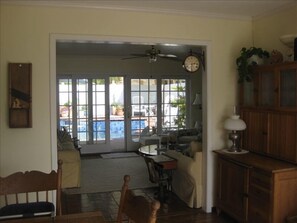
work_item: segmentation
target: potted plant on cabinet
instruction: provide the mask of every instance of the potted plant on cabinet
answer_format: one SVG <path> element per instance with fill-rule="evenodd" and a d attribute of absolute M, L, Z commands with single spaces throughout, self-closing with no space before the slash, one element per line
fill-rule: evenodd
<path fill-rule="evenodd" d="M 251 47 L 248 49 L 244 47 L 243 47 L 240 52 L 240 56 L 236 59 L 236 63 L 239 77 L 238 82 L 241 83 L 245 81 L 250 82 L 252 79 L 252 67 L 259 64 L 263 63 L 263 59 L 265 58 L 269 58 L 270 55 L 268 51 L 264 50 L 261 48 Z"/>

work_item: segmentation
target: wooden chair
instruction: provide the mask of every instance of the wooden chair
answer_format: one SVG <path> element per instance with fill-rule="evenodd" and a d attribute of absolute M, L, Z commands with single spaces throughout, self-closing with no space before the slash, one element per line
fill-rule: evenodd
<path fill-rule="evenodd" d="M 160 202 L 155 200 L 151 201 L 147 200 L 148 199 L 143 196 L 138 196 L 134 195 L 132 191 L 128 188 L 128 184 L 130 180 L 130 176 L 125 174 L 124 179 L 124 183 L 122 187 L 120 202 L 118 214 L 117 219 L 117 223 L 122 223 L 123 221 L 123 217 L 125 214 L 128 218 L 128 222 L 141 223 L 155 223 L 156 221 L 157 216 L 157 212 L 160 207 Z"/>
<path fill-rule="evenodd" d="M 150 182 L 158 184 L 158 190 L 159 188 L 158 194 L 158 198 L 161 202 L 165 202 L 165 194 L 168 190 L 168 176 L 163 173 L 162 172 L 161 170 L 156 168 L 155 164 L 153 159 L 152 159 L 148 156 L 144 156 L 144 159 L 146 163 L 149 175 L 149 178 Z"/>
<path fill-rule="evenodd" d="M 56 215 L 61 215 L 61 175 L 62 161 L 59 160 L 58 165 L 58 170 L 54 172 L 54 170 L 49 173 L 46 173 L 38 171 L 16 172 L 6 177 L 0 177 L 0 195 L 4 202 L 5 202 L 5 206 L 1 207 L 0 212 L 0 220 L 3 219 L 31 217 L 43 215 L 55 215 L 55 205 L 51 202 L 49 198 L 53 191 L 57 192 L 56 193 Z"/>

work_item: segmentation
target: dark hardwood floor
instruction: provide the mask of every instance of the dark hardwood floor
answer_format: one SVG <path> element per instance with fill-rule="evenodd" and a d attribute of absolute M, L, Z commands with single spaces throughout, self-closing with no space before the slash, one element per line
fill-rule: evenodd
<path fill-rule="evenodd" d="M 81 194 L 77 194 L 71 195 L 63 193 L 62 202 L 63 214 L 67 214 L 100 210 L 103 214 L 106 221 L 113 221 L 116 219 L 118 207 L 120 196 L 120 191 L 114 191 L 112 192 L 97 193 Z M 194 209 L 187 207 L 174 193 L 170 193 L 165 203 L 162 204 L 160 209 L 158 212 L 158 216 L 157 223 L 202 223 L 235 223 L 235 221 L 231 219 L 227 216 L 223 214 L 219 216 L 215 213 L 207 214 L 201 209 Z M 134 190 L 136 194 L 143 195 L 151 199 L 153 198 L 157 188 L 147 188 L 143 189 Z"/>

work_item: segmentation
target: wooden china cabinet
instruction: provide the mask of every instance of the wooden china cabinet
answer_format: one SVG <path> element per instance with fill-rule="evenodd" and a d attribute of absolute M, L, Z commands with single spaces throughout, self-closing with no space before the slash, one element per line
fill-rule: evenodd
<path fill-rule="evenodd" d="M 245 82 L 240 85 L 241 98 L 240 103 L 241 116 L 247 125 L 246 131 L 243 131 L 243 147 L 248 150 L 275 158 L 294 163 L 297 163 L 297 62 L 290 62 L 271 65 L 256 66 L 252 82 Z"/>
<path fill-rule="evenodd" d="M 252 82 L 245 82 L 240 84 L 240 111 L 241 117 L 246 123 L 247 127 L 242 136 L 242 148 L 249 151 L 247 154 L 232 154 L 224 152 L 224 150 L 215 151 L 217 158 L 217 206 L 218 210 L 224 211 L 239 222 L 262 223 L 285 223 L 288 216 L 297 215 L 297 61 L 270 65 L 255 66 Z"/>

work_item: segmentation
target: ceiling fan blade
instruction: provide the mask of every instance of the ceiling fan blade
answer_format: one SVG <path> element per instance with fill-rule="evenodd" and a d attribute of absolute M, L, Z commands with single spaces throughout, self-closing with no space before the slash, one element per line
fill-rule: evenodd
<path fill-rule="evenodd" d="M 135 59 L 142 58 L 144 57 L 134 56 L 136 57 L 131 57 L 121 58 L 121 60 Z"/>
<path fill-rule="evenodd" d="M 163 57 L 172 58 L 177 58 L 177 56 L 172 54 L 158 54 L 159 57 Z"/>
<path fill-rule="evenodd" d="M 131 54 L 131 57 L 122 58 L 122 60 L 131 59 L 140 58 L 147 57 L 147 55 L 145 54 Z"/>
<path fill-rule="evenodd" d="M 131 56 L 140 57 L 147 57 L 149 55 L 145 54 L 130 54 Z"/>
<path fill-rule="evenodd" d="M 168 60 L 175 61 L 183 62 L 183 60 L 177 57 L 159 57 L 159 58 Z"/>

